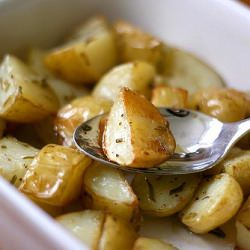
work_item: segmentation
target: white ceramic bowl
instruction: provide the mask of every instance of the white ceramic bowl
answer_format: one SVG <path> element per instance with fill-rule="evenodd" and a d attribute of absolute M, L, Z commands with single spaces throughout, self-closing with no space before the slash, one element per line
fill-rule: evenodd
<path fill-rule="evenodd" d="M 112 19 L 125 19 L 158 36 L 169 43 L 193 52 L 216 68 L 229 85 L 241 89 L 250 89 L 250 69 L 249 65 L 250 49 L 250 11 L 235 1 L 229 0 L 208 0 L 204 1 L 196 0 L 130 0 L 70 0 L 0 0 L 0 56 L 7 52 L 19 53 L 29 46 L 49 47 L 54 45 L 74 26 L 88 17 L 97 13 L 101 13 Z M 77 240 L 67 233 L 42 211 L 36 207 L 7 183 L 0 178 L 0 249 L 8 250 L 23 249 L 69 250 L 86 249 Z M 234 232 L 228 232 L 225 241 L 209 235 L 201 237 L 190 234 L 173 219 L 162 219 L 153 221 L 147 220 L 141 234 L 153 236 L 170 241 L 181 249 L 189 250 L 200 249 L 233 249 Z"/>

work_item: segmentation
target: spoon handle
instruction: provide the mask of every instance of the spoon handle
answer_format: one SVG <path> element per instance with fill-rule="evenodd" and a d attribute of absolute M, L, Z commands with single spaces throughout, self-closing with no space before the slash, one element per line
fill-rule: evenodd
<path fill-rule="evenodd" d="M 238 128 L 237 133 L 239 137 L 240 137 L 246 134 L 250 131 L 250 118 L 248 118 L 246 119 L 235 123 L 235 126 L 236 124 Z"/>

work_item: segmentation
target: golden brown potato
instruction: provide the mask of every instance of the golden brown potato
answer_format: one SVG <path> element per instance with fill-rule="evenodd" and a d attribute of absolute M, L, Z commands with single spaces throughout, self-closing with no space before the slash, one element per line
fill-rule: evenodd
<path fill-rule="evenodd" d="M 91 162 L 91 161 L 88 157 L 73 149 L 57 145 L 50 144 L 44 147 L 34 159 L 25 175 L 21 184 L 19 190 L 29 196 L 33 199 L 56 206 L 64 206 L 77 198 L 80 193 L 81 189 L 83 174 L 86 168 Z"/>
<path fill-rule="evenodd" d="M 72 213 L 68 213 L 60 216 L 56 219 L 59 223 L 72 233 L 80 240 L 84 243 L 85 246 L 92 250 L 99 250 L 98 246 L 101 235 L 105 217 L 105 215 L 102 211 L 92 210 L 86 210 L 84 211 L 76 212 Z"/>
<path fill-rule="evenodd" d="M 45 79 L 31 70 L 31 69 L 18 59 L 10 55 L 6 55 L 3 60 L 0 66 L 0 117 L 1 117 L 7 120 L 22 123 L 28 123 L 41 120 L 51 114 L 55 114 L 59 106 L 57 98 L 53 91 L 49 87 Z"/>
<path fill-rule="evenodd" d="M 90 19 L 76 30 L 68 42 L 67 42 L 61 46 L 54 49 L 45 57 L 45 63 L 50 70 L 58 76 L 70 82 L 77 84 L 93 84 L 108 70 L 115 65 L 117 61 L 116 48 L 114 36 L 112 29 L 109 26 L 106 20 L 102 17 L 98 16 Z"/>
<path fill-rule="evenodd" d="M 226 88 L 209 88 L 198 91 L 191 97 L 190 108 L 198 110 L 204 113 L 212 116 L 218 119 L 223 122 L 235 122 L 241 120 L 245 118 L 247 114 L 247 102 L 244 93 L 234 89 Z"/>
<path fill-rule="evenodd" d="M 108 112 L 112 106 L 112 102 L 104 98 L 91 96 L 84 96 L 86 97 L 79 98 L 72 101 L 71 103 L 60 109 L 55 120 L 55 130 L 58 135 L 60 144 L 71 147 L 74 146 L 73 137 L 73 133 L 77 126 L 91 118 L 98 115 Z"/>
<path fill-rule="evenodd" d="M 177 248 L 170 244 L 158 239 L 153 238 L 139 237 L 135 242 L 134 247 L 133 245 L 133 250 L 178 250 Z"/>
<path fill-rule="evenodd" d="M 62 80 L 55 78 L 51 73 L 45 66 L 44 63 L 44 58 L 46 54 L 46 52 L 38 49 L 32 48 L 34 49 L 31 49 L 28 55 L 28 63 L 31 68 L 38 73 L 46 78 L 48 84 L 55 93 L 59 101 L 61 107 L 65 105 L 75 98 L 84 96 L 88 94 L 88 91 L 84 88 L 79 86 L 75 86 Z"/>
<path fill-rule="evenodd" d="M 223 87 L 225 84 L 221 77 L 211 67 L 207 65 L 202 61 L 197 58 L 193 55 L 183 50 L 167 47 L 165 51 L 165 58 L 163 74 L 165 75 L 165 81 L 169 86 L 182 88 L 188 90 L 189 94 L 191 94 L 199 90 L 210 87 Z"/>
<path fill-rule="evenodd" d="M 132 91 L 127 88 L 122 88 L 118 97 L 113 106 L 109 114 L 106 126 L 103 135 L 103 148 L 104 152 L 109 159 L 119 164 L 134 167 L 151 167 L 161 163 L 170 157 L 174 153 L 175 147 L 175 141 L 169 128 L 168 122 L 164 119 L 156 108 L 143 96 Z"/>
<path fill-rule="evenodd" d="M 193 197 L 195 191 L 200 181 L 200 176 L 192 174 L 190 175 L 183 175 L 175 176 L 177 175 L 165 176 L 149 175 L 137 174 L 133 180 L 132 187 L 139 200 L 139 205 L 143 213 L 153 216 L 162 217 L 168 216 L 176 213 L 182 210 Z"/>
<path fill-rule="evenodd" d="M 214 176 L 210 178 L 205 178 L 194 196 L 193 200 L 189 204 L 180 214 L 182 223 L 183 223 L 193 232 L 201 234 L 206 233 L 218 227 L 226 222 L 235 215 L 240 207 L 243 200 L 243 194 L 239 184 L 229 174 L 223 173 Z"/>
<path fill-rule="evenodd" d="M 39 150 L 25 143 L 21 142 L 17 140 L 13 137 L 8 136 L 1 139 L 0 142 L 0 175 L 17 187 L 19 186 L 34 157 L 38 154 Z"/>
<path fill-rule="evenodd" d="M 236 154 L 232 157 L 225 159 L 221 164 L 223 167 L 223 171 L 227 173 L 235 179 L 240 185 L 245 195 L 250 194 L 250 150 L 247 151 L 238 149 L 238 153 Z"/>
<path fill-rule="evenodd" d="M 149 34 L 144 32 L 136 27 L 124 21 L 118 21 L 114 23 L 114 28 L 117 36 L 118 50 L 120 57 L 121 62 L 127 62 L 131 61 L 140 60 L 146 61 L 152 64 L 158 69 L 163 60 L 164 56 L 163 44 L 161 41 Z"/>
<path fill-rule="evenodd" d="M 140 218 L 139 215 L 139 209 L 137 197 L 136 197 L 122 172 L 116 169 L 108 167 L 97 162 L 95 162 L 89 166 L 84 175 L 83 185 L 84 195 L 83 200 L 87 208 L 98 209 L 104 210 L 133 223 L 137 226 Z"/>
<path fill-rule="evenodd" d="M 106 216 L 101 237 L 99 244 L 99 250 L 125 250 L 132 249 L 134 243 L 137 237 L 137 235 L 134 229 L 129 223 L 124 220 L 120 218 L 117 218 L 113 216 L 108 214 Z"/>
<path fill-rule="evenodd" d="M 127 87 L 144 95 L 149 98 L 150 92 L 150 85 L 152 82 L 155 74 L 155 70 L 153 66 L 145 62 L 141 61 L 136 61 L 134 62 L 126 63 L 115 67 L 102 77 L 95 87 L 93 91 L 93 95 L 99 97 L 103 97 L 108 99 L 114 101 L 119 93 L 120 89 L 123 87 Z"/>
<path fill-rule="evenodd" d="M 165 85 L 159 85 L 154 88 L 152 94 L 152 98 L 151 100 L 152 104 L 158 107 L 162 107 L 181 108 L 187 108 L 188 106 L 188 92 L 185 90 L 180 88 L 170 87 L 169 87 Z"/>

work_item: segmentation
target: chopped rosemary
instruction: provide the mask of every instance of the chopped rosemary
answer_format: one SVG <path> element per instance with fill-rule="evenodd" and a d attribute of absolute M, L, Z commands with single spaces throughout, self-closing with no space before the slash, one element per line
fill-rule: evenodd
<path fill-rule="evenodd" d="M 155 202 L 156 201 L 155 198 L 155 194 L 153 186 L 150 182 L 146 176 L 145 175 L 145 180 L 148 186 L 149 194 L 149 199 Z"/>
<path fill-rule="evenodd" d="M 179 192 L 183 191 L 184 185 L 185 187 L 185 183 L 184 181 L 181 185 L 175 188 L 170 190 L 169 193 L 170 195 L 175 194 Z"/>
<path fill-rule="evenodd" d="M 92 127 L 86 124 L 85 123 L 82 127 L 83 131 L 89 131 L 93 128 Z"/>
<path fill-rule="evenodd" d="M 17 179 L 17 176 L 15 174 L 10 181 L 11 184 L 14 185 Z"/>

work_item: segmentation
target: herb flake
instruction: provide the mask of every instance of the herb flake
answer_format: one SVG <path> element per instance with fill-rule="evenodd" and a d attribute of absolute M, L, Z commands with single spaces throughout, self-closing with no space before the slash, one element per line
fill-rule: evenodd
<path fill-rule="evenodd" d="M 178 193 L 182 191 L 183 191 L 183 189 L 186 183 L 184 182 L 179 186 L 170 190 L 169 193 L 171 195 Z"/>
<path fill-rule="evenodd" d="M 155 199 L 155 194 L 153 186 L 150 182 L 146 176 L 145 175 L 145 180 L 148 186 L 149 195 L 149 199 L 153 201 L 153 202 L 157 201 Z"/>

